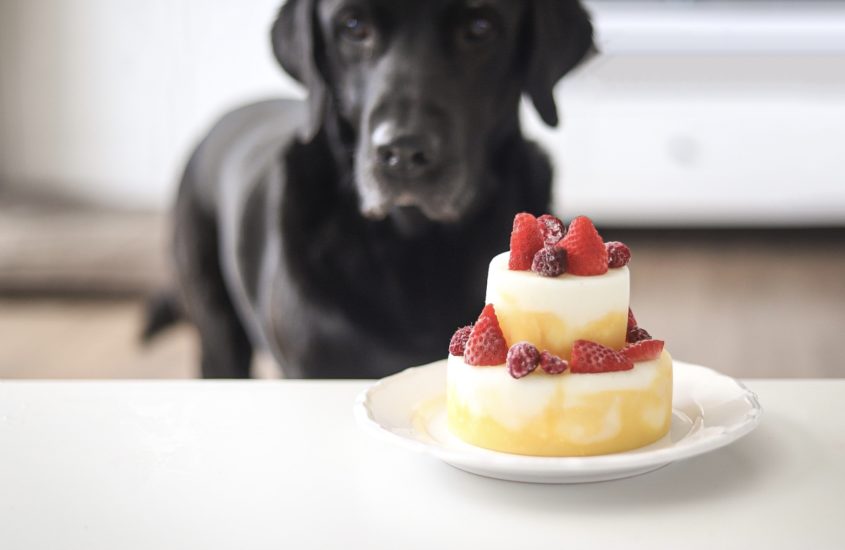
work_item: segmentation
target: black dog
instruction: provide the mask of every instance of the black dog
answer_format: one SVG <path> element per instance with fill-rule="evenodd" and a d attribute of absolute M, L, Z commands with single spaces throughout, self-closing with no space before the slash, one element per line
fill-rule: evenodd
<path fill-rule="evenodd" d="M 452 330 L 475 319 L 482 305 L 486 267 L 492 255 L 507 248 L 509 228 L 516 211 L 544 212 L 550 201 L 550 166 L 544 155 L 521 135 L 518 113 L 520 95 L 528 94 L 545 123 L 555 125 L 558 119 L 552 93 L 553 85 L 592 49 L 592 26 L 577 0 L 288 0 L 272 29 L 273 49 L 283 68 L 308 88 L 308 103 L 278 100 L 251 105 L 225 116 L 198 147 L 186 168 L 175 211 L 175 256 L 184 309 L 200 331 L 203 377 L 248 377 L 253 346 L 266 346 L 289 377 L 336 378 L 374 378 L 445 356 Z"/>

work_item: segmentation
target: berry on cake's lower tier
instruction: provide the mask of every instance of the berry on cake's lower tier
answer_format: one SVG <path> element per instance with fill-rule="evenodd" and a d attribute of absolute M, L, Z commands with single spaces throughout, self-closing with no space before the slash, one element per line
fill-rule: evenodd
<path fill-rule="evenodd" d="M 571 374 L 548 375 L 539 371 L 516 381 L 509 375 L 505 366 L 481 367 L 466 365 L 461 356 L 449 356 L 447 370 L 447 393 L 448 425 L 452 433 L 468 443 L 493 450 L 517 454 L 543 456 L 582 456 L 615 453 L 648 445 L 664 436 L 670 428 L 672 404 L 672 359 L 665 350 L 657 360 L 636 363 L 633 370 L 595 374 Z"/>

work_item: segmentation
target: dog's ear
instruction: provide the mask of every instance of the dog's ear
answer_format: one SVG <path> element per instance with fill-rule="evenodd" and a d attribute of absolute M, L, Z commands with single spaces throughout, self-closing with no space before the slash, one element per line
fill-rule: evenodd
<path fill-rule="evenodd" d="M 318 66 L 319 44 L 319 37 L 313 0 L 287 0 L 280 10 L 271 30 L 271 39 L 274 55 L 285 71 L 306 87 L 308 94 L 309 111 L 303 137 L 307 142 L 319 132 L 325 112 L 325 103 L 327 99 L 326 84 Z"/>
<path fill-rule="evenodd" d="M 593 41 L 593 31 L 589 16 L 578 0 L 534 0 L 530 5 L 528 17 L 528 35 L 529 57 L 525 88 L 542 120 L 550 126 L 557 126 L 558 116 L 553 94 L 553 89 L 558 80 L 590 54 L 596 51 Z"/>

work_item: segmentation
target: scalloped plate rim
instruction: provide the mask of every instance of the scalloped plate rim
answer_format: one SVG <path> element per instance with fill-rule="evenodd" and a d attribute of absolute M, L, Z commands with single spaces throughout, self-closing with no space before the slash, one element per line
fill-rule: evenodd
<path fill-rule="evenodd" d="M 651 450 L 634 449 L 626 452 L 585 457 L 545 457 L 510 454 L 462 444 L 463 448 L 450 448 L 441 442 L 435 443 L 423 440 L 412 427 L 402 434 L 386 427 L 374 417 L 371 402 L 380 392 L 389 391 L 392 384 L 412 376 L 442 375 L 434 372 L 440 369 L 445 370 L 445 359 L 426 365 L 412 367 L 381 379 L 360 392 L 355 401 L 354 412 L 357 423 L 366 431 L 380 438 L 400 445 L 411 450 L 431 455 L 456 467 L 491 477 L 514 480 L 531 476 L 560 477 L 559 482 L 572 482 L 572 477 L 604 475 L 609 479 L 652 471 L 673 462 L 686 459 L 724 447 L 752 431 L 759 423 L 762 412 L 758 397 L 741 382 L 707 367 L 675 360 L 673 364 L 676 392 L 679 378 L 698 377 L 735 384 L 736 399 L 745 401 L 748 408 L 742 419 L 727 426 L 720 432 L 696 438 L 685 436 L 669 446 Z M 409 410 L 415 410 L 422 403 L 418 400 L 409 404 Z M 672 401 L 678 401 L 676 393 Z"/>

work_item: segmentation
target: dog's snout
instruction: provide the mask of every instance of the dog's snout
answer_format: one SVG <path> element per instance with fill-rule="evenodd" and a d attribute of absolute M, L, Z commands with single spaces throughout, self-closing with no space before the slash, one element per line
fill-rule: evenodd
<path fill-rule="evenodd" d="M 432 140 L 420 135 L 411 135 L 398 138 L 386 144 L 377 147 L 377 155 L 380 165 L 386 170 L 403 176 L 416 177 L 430 170 L 436 162 L 435 149 L 432 145 Z"/>
<path fill-rule="evenodd" d="M 378 127 L 373 136 L 373 144 L 377 161 L 382 170 L 391 175 L 398 177 L 411 179 L 420 177 L 434 170 L 440 162 L 441 145 L 438 139 L 430 133 L 412 133 L 398 132 L 389 127 Z"/>

